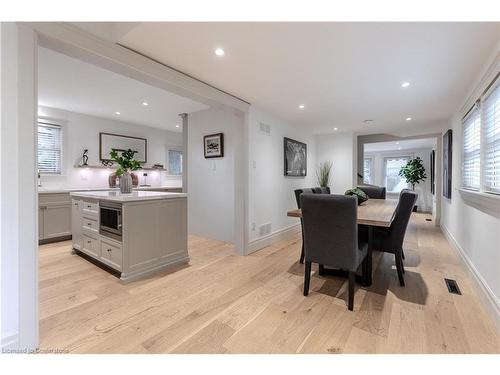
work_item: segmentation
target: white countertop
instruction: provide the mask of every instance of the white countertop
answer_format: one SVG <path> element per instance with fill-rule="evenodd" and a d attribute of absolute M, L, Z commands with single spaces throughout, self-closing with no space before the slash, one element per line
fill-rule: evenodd
<path fill-rule="evenodd" d="M 38 187 L 38 194 L 65 193 L 75 192 L 98 191 L 119 191 L 119 188 L 109 188 L 111 187 L 103 188 L 50 188 Z M 178 189 L 183 187 L 181 186 L 138 186 L 133 188 L 134 191 L 139 190 L 144 191 L 158 189 Z"/>
<path fill-rule="evenodd" d="M 96 199 L 112 201 L 122 203 L 127 202 L 142 201 L 163 199 L 182 198 L 188 197 L 186 193 L 155 192 L 153 191 L 134 191 L 129 194 L 123 194 L 118 191 L 98 191 L 95 190 L 91 191 L 80 191 L 70 192 L 71 197 L 76 197 Z"/>

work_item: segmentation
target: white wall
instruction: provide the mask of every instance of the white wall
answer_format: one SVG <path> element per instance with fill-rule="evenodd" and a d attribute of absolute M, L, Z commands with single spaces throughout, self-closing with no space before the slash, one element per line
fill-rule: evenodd
<path fill-rule="evenodd" d="M 1 225 L 1 321 L 1 346 L 28 350 L 36 348 L 38 341 L 38 301 L 37 216 L 37 204 L 35 162 L 35 94 L 36 90 L 35 63 L 36 59 L 35 36 L 32 30 L 22 25 L 14 23 L 1 23 L 1 125 L 1 146 L 0 150 L 1 180 L 1 203 L 0 207 Z"/>
<path fill-rule="evenodd" d="M 183 144 L 182 134 L 161 129 L 113 120 L 47 107 L 39 107 L 39 117 L 49 119 L 63 126 L 63 174 L 59 176 L 52 176 L 48 175 L 42 176 L 42 187 L 47 188 L 77 188 L 108 187 L 108 176 L 114 170 L 104 169 L 91 169 L 73 168 L 80 163 L 83 150 L 88 149 L 89 165 L 100 165 L 99 156 L 99 132 L 105 132 L 146 138 L 148 151 L 147 162 L 148 167 L 156 163 L 161 163 L 167 167 L 166 152 L 166 146 L 172 146 L 182 149 Z M 147 184 L 155 186 L 181 186 L 181 176 L 168 176 L 168 172 L 148 171 Z M 140 185 L 145 182 L 141 171 L 137 171 Z"/>
<path fill-rule="evenodd" d="M 286 217 L 286 211 L 296 208 L 294 189 L 317 186 L 315 175 L 316 160 L 315 155 L 315 140 L 313 135 L 302 128 L 295 127 L 280 119 L 251 106 L 248 115 L 248 129 L 249 155 L 248 159 L 249 171 L 249 194 L 248 217 L 250 252 L 266 245 L 263 241 L 252 247 L 252 242 L 269 235 L 279 233 L 292 227 L 296 227 L 299 223 L 297 219 Z M 284 137 L 292 138 L 307 144 L 307 177 L 290 177 L 284 176 Z M 270 233 L 263 233 L 259 231 L 260 225 L 271 223 Z M 270 126 L 270 135 L 259 130 L 261 122 Z"/>
<path fill-rule="evenodd" d="M 415 186 L 415 190 L 418 194 L 418 198 L 417 203 L 419 211 L 428 212 L 432 212 L 433 206 L 433 197 L 431 192 L 430 159 L 431 148 L 428 149 L 415 149 L 392 151 L 370 152 L 365 152 L 365 157 L 371 157 L 373 170 L 372 171 L 373 179 L 370 183 L 380 186 L 385 186 L 384 174 L 384 158 L 394 156 L 408 156 L 412 158 L 420 157 L 422 160 L 426 171 L 427 179 L 423 182 Z"/>
<path fill-rule="evenodd" d="M 451 199 L 442 198 L 441 225 L 447 235 L 466 261 L 484 292 L 485 300 L 495 319 L 495 323 L 500 328 L 500 199 L 490 198 L 479 196 L 467 199 L 469 195 L 462 193 L 458 190 L 461 185 L 462 133 L 461 117 L 463 117 L 465 108 L 469 107 L 491 81 L 500 67 L 498 55 L 491 66 L 495 69 L 487 69 L 490 65 L 486 66 L 484 71 L 474 84 L 471 95 L 463 110 L 457 110 L 449 125 L 453 131 L 452 160 L 452 195 Z"/>
<path fill-rule="evenodd" d="M 242 151 L 235 147 L 239 142 L 238 138 L 244 123 L 244 116 L 228 110 L 214 108 L 188 114 L 188 233 L 232 243 L 235 239 L 234 234 L 235 226 L 235 187 L 236 183 L 235 170 L 236 154 Z M 204 159 L 203 136 L 216 133 L 224 133 L 224 158 Z"/>
<path fill-rule="evenodd" d="M 356 141 L 355 135 L 351 132 L 326 135 L 318 135 L 315 137 L 316 141 L 316 158 L 317 164 L 330 160 L 333 164 L 332 168 L 331 187 L 332 193 L 339 194 L 344 194 L 345 191 L 355 186 L 355 181 Z"/>

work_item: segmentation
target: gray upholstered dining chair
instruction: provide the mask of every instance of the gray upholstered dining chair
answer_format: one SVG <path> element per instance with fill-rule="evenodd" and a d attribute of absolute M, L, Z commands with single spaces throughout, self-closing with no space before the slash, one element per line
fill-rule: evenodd
<path fill-rule="evenodd" d="M 404 271 L 403 258 L 404 260 L 403 244 L 406 231 L 418 194 L 413 191 L 405 189 L 401 192 L 398 204 L 395 213 L 394 220 L 389 228 L 374 228 L 373 233 L 373 249 L 390 253 L 395 254 L 395 260 L 399 281 L 401 286 L 405 286 L 404 277 Z"/>
<path fill-rule="evenodd" d="M 294 190 L 295 195 L 298 209 L 301 209 L 301 203 L 300 196 L 303 194 L 312 194 L 314 193 L 312 188 L 301 188 L 303 189 L 298 189 Z M 304 259 L 304 240 L 303 221 L 301 217 L 300 222 L 301 220 L 302 236 L 302 245 L 300 258 L 299 262 L 303 265 Z"/>
<path fill-rule="evenodd" d="M 373 185 L 359 185 L 357 188 L 361 190 L 366 193 L 368 197 L 372 199 L 386 199 L 386 188 L 384 187 Z"/>
<path fill-rule="evenodd" d="M 313 193 L 318 194 L 331 194 L 331 192 L 330 187 L 314 187 L 313 189 L 312 187 Z"/>
<path fill-rule="evenodd" d="M 349 276 L 348 295 L 348 310 L 353 310 L 355 276 L 357 270 L 366 258 L 368 245 L 365 239 L 358 238 L 357 209 L 357 198 L 353 196 L 316 194 L 305 194 L 300 197 L 302 210 L 305 250 L 304 296 L 308 295 L 310 282 L 311 262 L 317 263 L 321 266 L 327 266 L 348 271 Z"/>

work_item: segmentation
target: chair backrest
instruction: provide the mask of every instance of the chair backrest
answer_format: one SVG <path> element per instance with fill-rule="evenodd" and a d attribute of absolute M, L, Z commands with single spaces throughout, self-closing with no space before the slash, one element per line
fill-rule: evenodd
<path fill-rule="evenodd" d="M 418 197 L 418 194 L 410 190 L 406 189 L 401 191 L 399 201 L 396 210 L 394 219 L 391 225 L 390 232 L 391 244 L 394 250 L 402 249 L 404 238 L 406 231 L 411 215 L 414 206 Z"/>
<path fill-rule="evenodd" d="M 348 270 L 355 270 L 359 264 L 361 253 L 358 249 L 357 198 L 352 196 L 317 194 L 310 195 L 304 194 L 301 198 L 304 234 L 305 254 L 305 260 Z"/>
<path fill-rule="evenodd" d="M 386 199 L 386 188 L 384 187 L 373 185 L 361 185 L 357 187 L 359 189 L 366 193 L 369 198 L 374 199 Z"/>
<path fill-rule="evenodd" d="M 301 203 L 300 198 L 301 194 L 312 194 L 314 193 L 312 189 L 310 188 L 300 188 L 302 189 L 298 189 L 294 190 L 295 195 L 296 199 L 297 207 L 299 210 L 301 207 Z"/>
<path fill-rule="evenodd" d="M 315 187 L 313 188 L 312 189 L 313 193 L 318 194 L 331 194 L 330 189 L 330 187 Z"/>

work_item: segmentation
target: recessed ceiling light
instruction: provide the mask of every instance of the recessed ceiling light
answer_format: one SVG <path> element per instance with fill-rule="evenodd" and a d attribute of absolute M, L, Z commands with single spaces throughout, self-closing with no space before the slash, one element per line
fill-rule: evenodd
<path fill-rule="evenodd" d="M 216 48 L 215 50 L 215 54 L 218 56 L 224 56 L 225 52 L 224 49 L 220 48 Z"/>
<path fill-rule="evenodd" d="M 179 128 L 181 126 L 179 125 L 175 125 L 176 128 Z"/>
<path fill-rule="evenodd" d="M 397 144 L 395 145 L 399 145 L 399 141 L 394 142 Z"/>
<path fill-rule="evenodd" d="M 144 101 L 143 103 L 142 101 L 142 105 L 144 106 L 148 106 L 149 104 L 149 103 Z"/>
<path fill-rule="evenodd" d="M 406 121 L 410 121 L 413 119 L 411 117 L 407 117 L 406 120 Z"/>
<path fill-rule="evenodd" d="M 401 150 L 403 148 L 399 147 L 398 146 L 398 150 Z"/>
<path fill-rule="evenodd" d="M 403 82 L 401 85 L 402 88 L 406 88 L 410 86 L 410 82 Z"/>
<path fill-rule="evenodd" d="M 115 112 L 116 115 L 120 115 L 121 113 L 118 111 Z"/>
<path fill-rule="evenodd" d="M 334 127 L 333 130 L 336 131 L 339 129 L 336 127 Z"/>
<path fill-rule="evenodd" d="M 299 105 L 299 109 L 304 109 L 305 107 L 305 105 L 301 104 Z"/>

